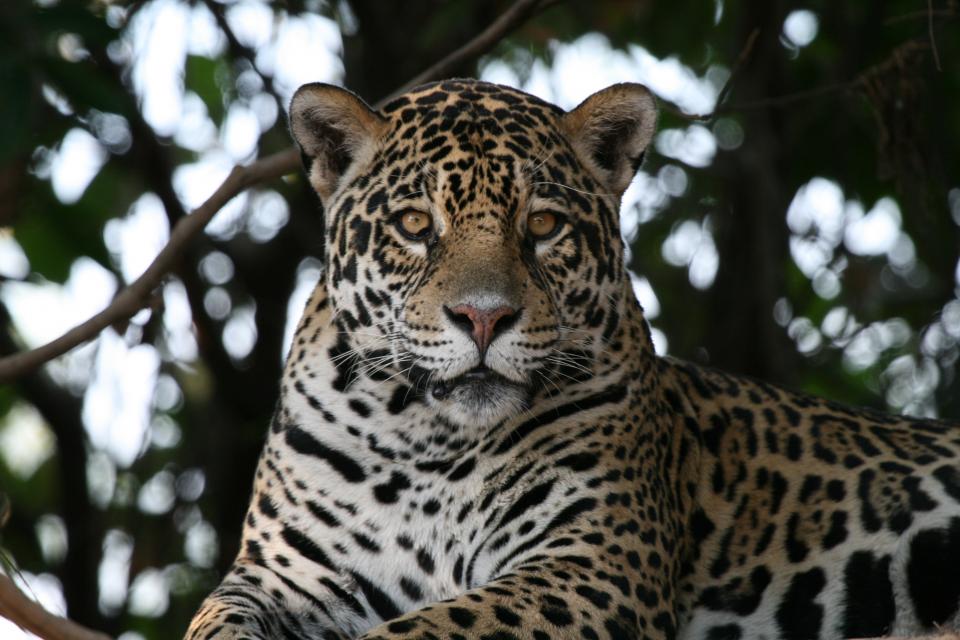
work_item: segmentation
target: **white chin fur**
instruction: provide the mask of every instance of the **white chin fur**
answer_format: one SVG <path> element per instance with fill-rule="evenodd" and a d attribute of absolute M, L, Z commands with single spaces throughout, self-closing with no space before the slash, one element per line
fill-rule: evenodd
<path fill-rule="evenodd" d="M 518 414 L 526 408 L 527 394 L 521 387 L 505 384 L 463 384 L 458 386 L 442 399 L 437 399 L 428 394 L 429 402 L 445 420 L 464 427 L 473 428 L 482 428 L 491 426 Z"/>

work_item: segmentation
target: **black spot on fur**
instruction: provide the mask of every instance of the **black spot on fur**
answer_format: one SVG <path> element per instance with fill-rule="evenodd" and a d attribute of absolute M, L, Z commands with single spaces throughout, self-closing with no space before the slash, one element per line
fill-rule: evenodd
<path fill-rule="evenodd" d="M 277 517 L 278 513 L 275 506 L 270 498 L 267 494 L 262 494 L 259 499 L 258 502 L 259 509 L 261 513 L 269 518 L 274 519 Z"/>
<path fill-rule="evenodd" d="M 459 481 L 468 476 L 473 470 L 476 464 L 476 459 L 472 456 L 464 461 L 450 472 L 447 478 L 448 481 L 453 482 Z"/>
<path fill-rule="evenodd" d="M 376 485 L 373 490 L 374 495 L 379 502 L 385 504 L 392 504 L 398 501 L 400 492 L 411 487 L 409 479 L 405 474 L 394 471 L 391 475 L 389 482 Z"/>
<path fill-rule="evenodd" d="M 754 612 L 759 605 L 764 591 L 771 582 L 772 576 L 766 567 L 758 566 L 752 570 L 749 580 L 750 585 L 743 585 L 741 580 L 737 578 L 720 587 L 710 587 L 704 590 L 700 599 L 703 606 L 716 611 L 730 611 L 741 616 L 747 616 Z"/>
<path fill-rule="evenodd" d="M 351 398 L 348 404 L 352 411 L 362 418 L 368 418 L 371 414 L 371 409 L 367 404 L 360 400 Z"/>
<path fill-rule="evenodd" d="M 419 549 L 416 558 L 419 566 L 427 575 L 432 575 L 435 569 L 435 563 L 433 558 L 427 550 L 423 549 Z"/>
<path fill-rule="evenodd" d="M 573 621 L 572 615 L 565 600 L 548 594 L 543 596 L 543 602 L 540 609 L 540 613 L 546 620 L 559 627 L 565 627 L 570 625 Z"/>
<path fill-rule="evenodd" d="M 323 550 L 315 542 L 300 531 L 289 526 L 284 526 L 281 532 L 281 536 L 285 542 L 302 556 L 307 559 L 333 571 L 337 571 L 337 569 Z"/>
<path fill-rule="evenodd" d="M 494 605 L 494 615 L 499 622 L 510 627 L 516 627 L 520 626 L 521 618 L 516 613 L 505 607 L 498 605 Z"/>
<path fill-rule="evenodd" d="M 453 622 L 462 629 L 468 629 L 472 627 L 476 619 L 476 615 L 468 609 L 460 607 L 450 607 L 448 610 L 448 615 L 452 622 Z"/>
<path fill-rule="evenodd" d="M 366 480 L 366 473 L 361 465 L 345 454 L 322 443 L 309 433 L 297 426 L 291 425 L 286 428 L 285 436 L 287 444 L 294 450 L 301 454 L 316 457 L 322 459 L 341 475 L 347 482 L 358 483 Z"/>
<path fill-rule="evenodd" d="M 575 592 L 586 599 L 595 607 L 602 609 L 608 609 L 610 601 L 610 596 L 608 593 L 598 590 L 586 585 L 581 585 L 575 588 Z"/>
<path fill-rule="evenodd" d="M 708 631 L 707 640 L 739 640 L 742 636 L 742 628 L 737 624 L 729 624 L 711 627 Z"/>
<path fill-rule="evenodd" d="M 831 524 L 827 534 L 823 537 L 822 545 L 825 550 L 831 549 L 844 542 L 848 536 L 848 531 L 846 526 L 847 514 L 845 511 L 836 511 L 831 514 Z"/>
<path fill-rule="evenodd" d="M 390 633 L 406 633 L 415 629 L 417 625 L 415 621 L 407 619 L 408 620 L 400 620 L 389 623 L 387 628 Z"/>
<path fill-rule="evenodd" d="M 825 586 L 826 582 L 823 570 L 818 567 L 805 572 L 795 574 L 785 595 L 776 612 L 776 619 L 783 637 L 789 640 L 808 640 L 819 636 L 823 615 L 823 607 L 813 601 Z"/>
<path fill-rule="evenodd" d="M 895 618 L 895 605 L 891 580 L 889 574 L 890 556 L 876 558 L 870 551 L 857 551 L 850 558 L 844 571 L 845 599 L 845 609 L 841 634 L 845 638 L 877 637 L 885 635 L 889 632 Z"/>
<path fill-rule="evenodd" d="M 390 597 L 364 576 L 356 572 L 351 572 L 351 574 L 372 608 L 383 620 L 389 620 L 400 616 L 402 612 Z"/>
<path fill-rule="evenodd" d="M 393 415 L 399 414 L 416 399 L 416 395 L 411 388 L 405 385 L 398 385 L 393 392 L 387 406 L 388 411 Z"/>
<path fill-rule="evenodd" d="M 793 513 L 788 522 L 785 543 L 788 558 L 790 562 L 797 563 L 802 562 L 807 556 L 809 552 L 809 547 L 804 540 L 799 539 L 797 536 L 801 523 L 800 517 L 798 513 Z"/>
<path fill-rule="evenodd" d="M 858 488 L 858 494 L 861 510 L 861 524 L 866 531 L 872 533 L 878 531 L 881 525 L 881 521 L 872 503 L 871 486 L 876 474 L 873 470 L 867 469 L 860 473 Z"/>
<path fill-rule="evenodd" d="M 933 476 L 942 484 L 947 494 L 956 501 L 960 502 L 960 470 L 955 466 L 949 465 L 945 465 L 938 468 L 933 472 Z"/>
<path fill-rule="evenodd" d="M 956 613 L 960 599 L 960 516 L 951 519 L 949 528 L 941 529 L 929 529 L 921 531 L 915 536 L 910 545 L 910 558 L 907 567 L 907 574 L 910 595 L 919 621 L 926 626 L 941 625 Z"/>

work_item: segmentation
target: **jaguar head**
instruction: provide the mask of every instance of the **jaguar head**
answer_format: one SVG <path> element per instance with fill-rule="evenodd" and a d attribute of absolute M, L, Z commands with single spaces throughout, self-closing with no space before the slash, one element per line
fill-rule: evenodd
<path fill-rule="evenodd" d="M 555 393 L 592 375 L 610 349 L 630 291 L 624 268 L 618 221 L 619 200 L 638 167 L 655 130 L 656 110 L 651 94 L 639 84 L 618 84 L 593 95 L 569 113 L 515 89 L 476 81 L 457 80 L 428 85 L 406 93 L 376 112 L 351 92 L 330 85 L 312 84 L 300 88 L 291 103 L 291 130 L 301 149 L 311 184 L 320 197 L 325 211 L 327 268 L 325 282 L 337 321 L 360 354 L 368 375 L 399 378 L 417 390 L 424 401 L 452 423 L 467 426 L 489 426 L 523 410 L 535 393 Z"/>

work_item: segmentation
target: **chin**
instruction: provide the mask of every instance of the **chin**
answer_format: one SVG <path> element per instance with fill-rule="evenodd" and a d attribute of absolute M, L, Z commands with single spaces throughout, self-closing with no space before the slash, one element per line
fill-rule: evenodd
<path fill-rule="evenodd" d="M 490 374 L 481 376 L 468 374 L 452 380 L 436 383 L 427 395 L 430 403 L 444 419 L 454 424 L 473 429 L 489 427 L 519 414 L 528 408 L 530 393 L 526 386 L 511 381 L 497 374 Z"/>

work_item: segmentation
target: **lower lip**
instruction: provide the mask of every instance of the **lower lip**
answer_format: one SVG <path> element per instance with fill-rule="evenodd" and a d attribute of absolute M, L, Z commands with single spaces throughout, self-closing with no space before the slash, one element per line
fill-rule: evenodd
<path fill-rule="evenodd" d="M 448 396 L 453 389 L 465 383 L 474 382 L 483 382 L 492 379 L 495 374 L 487 369 L 483 371 L 471 371 L 465 374 L 461 378 L 450 381 L 442 381 L 435 384 L 431 390 L 431 393 L 435 399 L 441 400 Z"/>
<path fill-rule="evenodd" d="M 479 381 L 486 380 L 492 377 L 492 373 L 488 370 L 483 370 L 481 371 L 471 371 L 464 374 L 464 378 L 468 380 L 474 380 Z"/>

